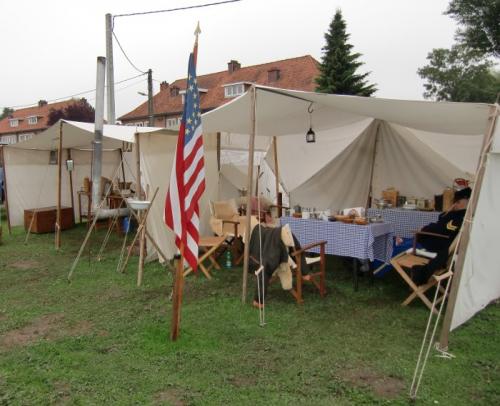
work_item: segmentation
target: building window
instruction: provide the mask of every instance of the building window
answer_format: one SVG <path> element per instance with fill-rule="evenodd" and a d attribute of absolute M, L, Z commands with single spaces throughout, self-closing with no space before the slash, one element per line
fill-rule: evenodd
<path fill-rule="evenodd" d="M 174 86 L 175 87 L 171 87 L 170 91 L 170 95 L 171 97 L 175 97 L 179 95 L 179 91 L 180 89 L 178 87 Z"/>
<path fill-rule="evenodd" d="M 14 144 L 17 142 L 16 137 L 15 135 L 8 135 L 6 136 L 0 137 L 0 144 Z"/>
<path fill-rule="evenodd" d="M 180 121 L 181 120 L 177 117 L 173 117 L 175 118 L 167 118 L 166 121 L 166 128 L 168 129 L 172 129 L 176 130 L 179 129 Z"/>
<path fill-rule="evenodd" d="M 136 126 L 141 127 L 145 126 L 144 125 L 144 123 L 142 122 L 137 122 L 133 124 Z"/>
<path fill-rule="evenodd" d="M 10 124 L 10 127 L 18 127 L 19 125 L 19 119 L 11 119 L 9 120 Z"/>
<path fill-rule="evenodd" d="M 24 141 L 26 141 L 33 138 L 33 134 L 32 133 L 28 133 L 26 134 L 20 134 L 19 137 L 19 142 Z"/>
<path fill-rule="evenodd" d="M 244 93 L 244 87 L 243 83 L 239 83 L 239 84 L 228 85 L 224 87 L 224 94 L 226 98 L 229 98 L 238 96 Z"/>
<path fill-rule="evenodd" d="M 36 116 L 30 116 L 32 117 L 28 117 L 28 123 L 29 125 L 33 125 L 37 124 L 38 121 L 38 117 Z"/>

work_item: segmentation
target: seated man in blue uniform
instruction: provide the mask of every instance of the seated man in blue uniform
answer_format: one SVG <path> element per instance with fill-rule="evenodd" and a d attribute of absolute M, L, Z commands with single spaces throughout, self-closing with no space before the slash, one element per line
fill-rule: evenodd
<path fill-rule="evenodd" d="M 466 210 L 471 193 L 471 189 L 468 187 L 455 192 L 453 204 L 449 210 L 440 214 L 437 222 L 429 224 L 421 229 L 420 231 L 438 234 L 448 237 L 446 238 L 429 235 L 420 235 L 418 241 L 421 247 L 438 255 L 426 265 L 421 265 L 413 266 L 411 270 L 412 281 L 419 285 L 426 283 L 433 273 L 445 266 L 448 258 L 448 249 L 457 235 L 463 222 Z"/>

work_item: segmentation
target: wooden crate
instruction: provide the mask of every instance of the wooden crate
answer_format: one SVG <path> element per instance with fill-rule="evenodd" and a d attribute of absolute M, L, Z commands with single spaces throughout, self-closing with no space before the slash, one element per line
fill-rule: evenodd
<path fill-rule="evenodd" d="M 34 209 L 26 209 L 24 212 L 24 226 L 26 231 L 28 231 L 33 218 L 33 224 L 31 230 L 32 233 L 43 233 L 54 232 L 57 215 L 57 209 L 55 206 L 49 207 Z M 61 230 L 72 228 L 74 224 L 73 208 L 69 207 L 61 207 Z"/>

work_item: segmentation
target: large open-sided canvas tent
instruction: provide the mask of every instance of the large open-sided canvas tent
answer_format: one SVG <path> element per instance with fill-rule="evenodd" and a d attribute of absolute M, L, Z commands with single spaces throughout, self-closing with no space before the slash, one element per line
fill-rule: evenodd
<path fill-rule="evenodd" d="M 255 86 L 250 91 L 231 102 L 204 115 L 204 127 L 207 131 L 254 135 L 279 138 L 279 179 L 289 193 L 291 205 L 296 204 L 321 209 L 366 206 L 369 196 L 380 197 L 381 191 L 391 186 L 397 188 L 405 196 L 433 196 L 452 184 L 455 178 L 465 178 L 473 181 L 482 155 L 486 158 L 486 173 L 483 184 L 476 185 L 476 192 L 480 194 L 470 240 L 466 250 L 462 278 L 456 278 L 452 291 L 458 292 L 455 306 L 451 306 L 454 329 L 500 295 L 500 269 L 491 245 L 499 229 L 494 209 L 500 205 L 500 185 L 493 180 L 498 170 L 499 129 L 494 129 L 498 108 L 487 104 L 455 103 L 395 100 L 324 94 Z M 316 143 L 306 144 L 305 135 L 311 124 L 316 136 Z M 495 139 L 493 149 L 488 149 L 490 136 Z M 272 167 L 274 163 L 268 155 L 268 163 Z"/>
<path fill-rule="evenodd" d="M 58 198 L 58 165 L 49 164 L 51 151 L 57 152 L 62 134 L 62 156 L 64 162 L 70 155 L 74 162 L 74 168 L 71 173 L 73 190 L 70 191 L 70 174 L 63 163 L 61 174 L 61 206 L 73 207 L 77 219 L 77 193 L 83 184 L 84 177 L 91 178 L 92 144 L 94 137 L 94 124 L 61 120 L 31 140 L 3 147 L 3 154 L 5 161 L 7 198 L 8 198 L 8 217 L 11 225 L 15 226 L 22 225 L 24 220 L 24 210 L 50 206 L 56 206 Z M 158 196 L 148 217 L 148 230 L 161 247 L 165 255 L 171 258 L 176 251 L 172 235 L 163 222 L 163 207 L 171 171 L 177 137 L 177 132 L 161 128 L 109 125 L 103 125 L 103 149 L 102 176 L 112 179 L 113 177 L 135 183 L 137 167 L 140 168 L 142 186 L 145 191 L 149 189 L 151 195 L 155 189 L 159 188 Z M 208 199 L 214 199 L 217 193 L 217 165 L 215 136 L 205 136 L 205 149 L 207 181 L 207 189 L 201 204 L 201 229 L 207 232 L 209 214 Z M 139 167 L 137 163 L 137 151 L 140 158 Z M 150 253 L 154 253 L 154 247 L 150 247 Z"/>

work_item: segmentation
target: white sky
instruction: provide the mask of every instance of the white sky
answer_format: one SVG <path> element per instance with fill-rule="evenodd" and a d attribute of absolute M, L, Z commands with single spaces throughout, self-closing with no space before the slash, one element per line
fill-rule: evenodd
<path fill-rule="evenodd" d="M 171 82 L 186 76 L 188 55 L 192 48 L 196 23 L 200 21 L 202 32 L 199 40 L 198 75 L 226 70 L 228 60 L 235 59 L 245 66 L 310 54 L 320 61 L 325 34 L 337 7 L 342 10 L 354 52 L 362 53 L 363 71 L 372 71 L 369 81 L 378 85 L 377 97 L 408 99 L 422 99 L 423 87 L 416 70 L 426 64 L 426 55 L 434 48 L 452 46 L 455 27 L 454 21 L 442 14 L 449 0 L 243 0 L 236 3 L 169 13 L 119 18 L 115 19 L 115 33 L 131 60 L 142 70 L 152 69 L 154 80 Z M 0 107 L 32 104 L 41 99 L 51 100 L 95 88 L 96 56 L 105 55 L 105 15 L 174 8 L 213 2 L 218 0 L 152 0 L 141 2 L 127 0 L 83 1 L 53 0 L 46 2 L 33 0 L 0 0 L 0 21 L 3 57 L 0 63 Z M 116 86 L 116 109 L 117 117 L 129 111 L 146 99 L 136 93 L 147 89 L 146 76 Z M 114 47 L 115 80 L 119 81 L 139 74 L 128 64 L 115 42 Z M 91 93 L 84 95 L 92 104 L 95 94 Z M 154 82 L 154 91 L 159 91 L 159 82 Z"/>

